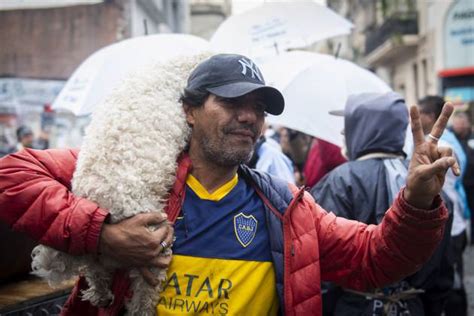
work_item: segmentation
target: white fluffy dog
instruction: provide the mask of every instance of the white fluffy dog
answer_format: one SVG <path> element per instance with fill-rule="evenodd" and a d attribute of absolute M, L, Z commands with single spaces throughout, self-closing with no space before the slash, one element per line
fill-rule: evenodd
<path fill-rule="evenodd" d="M 75 194 L 96 202 L 100 207 L 108 209 L 111 215 L 111 222 L 115 223 L 139 213 L 154 211 L 162 212 L 166 197 L 175 180 L 176 162 L 178 155 L 185 147 L 189 134 L 189 130 L 182 107 L 178 102 L 180 93 L 185 86 L 187 77 L 193 68 L 211 54 L 203 53 L 198 55 L 177 58 L 164 63 L 159 63 L 142 71 L 131 74 L 105 101 L 94 113 L 82 145 L 72 183 L 72 190 Z M 33 273 L 45 278 L 53 285 L 68 279 L 81 273 L 86 277 L 89 287 L 83 294 L 83 299 L 88 300 L 95 306 L 106 306 L 114 299 L 110 289 L 114 270 L 120 264 L 109 259 L 90 255 L 78 257 L 71 256 L 48 247 L 41 245 L 33 249 Z M 132 269 L 129 274 L 132 282 L 133 297 L 126 304 L 127 314 L 132 315 L 154 315 L 162 286 L 153 287 L 147 284 L 137 269 Z M 157 272 L 162 282 L 166 277 L 166 270 L 161 270 Z"/>

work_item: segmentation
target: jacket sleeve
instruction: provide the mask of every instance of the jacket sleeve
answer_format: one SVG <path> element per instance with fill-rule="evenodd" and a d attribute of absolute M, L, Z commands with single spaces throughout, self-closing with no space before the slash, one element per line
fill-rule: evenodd
<path fill-rule="evenodd" d="M 0 160 L 0 220 L 11 226 L 13 230 L 25 233 L 42 244 L 75 255 L 96 252 L 101 229 L 108 212 L 90 201 L 76 196 L 71 193 L 71 182 L 77 159 L 77 151 L 71 150 L 48 150 L 42 151 L 26 149 L 17 153 L 5 157 Z"/>
<path fill-rule="evenodd" d="M 338 217 L 323 210 L 319 205 L 315 206 L 320 252 L 321 277 L 323 281 L 331 281 L 348 288 L 363 290 L 380 287 L 398 281 L 420 269 L 423 263 L 430 258 L 443 236 L 445 224 L 448 217 L 448 212 L 439 196 L 435 199 L 432 210 L 422 210 L 412 207 L 403 198 L 402 190 L 379 225 L 368 225 Z"/>

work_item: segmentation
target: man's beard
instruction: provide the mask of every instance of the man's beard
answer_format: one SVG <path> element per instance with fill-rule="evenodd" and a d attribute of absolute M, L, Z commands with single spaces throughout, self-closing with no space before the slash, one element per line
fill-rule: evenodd
<path fill-rule="evenodd" d="M 211 141 L 206 137 L 202 137 L 200 143 L 201 148 L 204 155 L 207 160 L 219 166 L 226 167 L 234 167 L 247 162 L 251 159 L 253 152 L 253 147 L 249 150 L 244 149 L 232 148 L 231 146 L 222 144 L 217 144 Z"/>
<path fill-rule="evenodd" d="M 253 154 L 255 141 L 254 141 L 252 146 L 249 149 L 236 147 L 224 142 L 226 141 L 221 139 L 214 140 L 209 137 L 203 134 L 200 138 L 200 145 L 203 153 L 206 159 L 219 166 L 226 167 L 234 167 L 243 164 L 247 163 L 251 158 Z M 223 131 L 225 135 L 231 132 L 237 128 L 227 127 Z M 249 129 L 256 135 L 257 135 L 256 127 L 246 127 Z"/>

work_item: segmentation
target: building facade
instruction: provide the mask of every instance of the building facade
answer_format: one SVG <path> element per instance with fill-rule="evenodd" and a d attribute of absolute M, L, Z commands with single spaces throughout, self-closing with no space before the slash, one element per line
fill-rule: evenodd
<path fill-rule="evenodd" d="M 16 113 L 16 123 L 13 127 L 25 124 L 29 125 L 37 134 L 42 130 L 51 134 L 51 146 L 55 147 L 76 146 L 80 144 L 88 118 L 77 118 L 69 112 L 56 112 L 55 120 L 51 120 L 50 106 L 75 68 L 91 54 L 105 46 L 130 37 L 159 33 L 188 33 L 190 29 L 190 8 L 187 0 L 103 0 L 83 1 L 82 5 L 63 5 L 68 1 L 55 3 L 62 6 L 42 6 L 52 1 L 33 0 L 35 1 L 19 1 L 17 6 L 4 6 L 0 3 L 0 75 L 0 110 Z M 8 1 L 10 5 L 15 1 Z"/>
<path fill-rule="evenodd" d="M 232 0 L 191 0 L 190 6 L 191 8 L 191 26 L 190 33 L 192 34 L 209 40 L 215 31 L 224 20 L 231 14 L 232 6 Z"/>
<path fill-rule="evenodd" d="M 460 108 L 465 109 L 474 101 L 474 1 L 468 0 L 423 1 L 409 0 L 359 0 L 353 1 L 329 0 L 328 5 L 354 23 L 355 27 L 353 34 L 347 38 L 336 39 L 342 43 L 341 56 L 355 61 L 374 71 L 397 91 L 404 95 L 408 104 L 414 104 L 425 95 L 439 94 L 452 101 Z"/>

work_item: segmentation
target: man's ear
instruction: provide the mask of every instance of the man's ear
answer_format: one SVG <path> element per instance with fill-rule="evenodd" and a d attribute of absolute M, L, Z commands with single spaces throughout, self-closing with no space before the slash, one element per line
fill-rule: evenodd
<path fill-rule="evenodd" d="M 188 125 L 191 127 L 193 126 L 195 121 L 195 117 L 194 116 L 196 107 L 188 105 L 189 104 L 183 103 L 183 107 Z"/>

